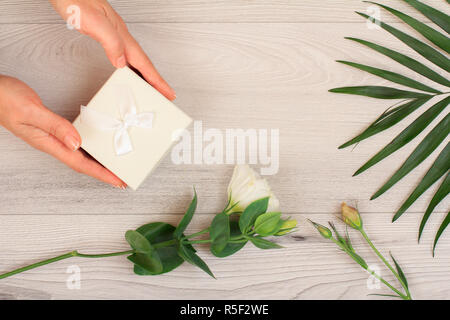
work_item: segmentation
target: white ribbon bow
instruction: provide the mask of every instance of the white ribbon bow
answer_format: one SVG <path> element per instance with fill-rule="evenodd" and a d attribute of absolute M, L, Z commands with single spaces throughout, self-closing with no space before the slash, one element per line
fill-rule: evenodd
<path fill-rule="evenodd" d="M 117 155 L 123 155 L 132 151 L 133 149 L 130 137 L 128 131 L 128 127 L 138 127 L 151 129 L 153 120 L 154 114 L 150 112 L 137 113 L 137 110 L 132 92 L 129 87 L 118 87 L 116 91 L 120 115 L 120 119 L 116 119 L 110 116 L 85 106 L 81 106 L 80 120 L 83 123 L 98 130 L 105 131 L 115 131 L 114 140 L 114 146 Z"/>

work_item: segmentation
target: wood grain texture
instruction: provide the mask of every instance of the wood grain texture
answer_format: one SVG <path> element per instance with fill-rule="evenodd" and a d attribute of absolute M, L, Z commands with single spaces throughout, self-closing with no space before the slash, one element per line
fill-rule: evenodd
<path fill-rule="evenodd" d="M 391 69 L 419 80 L 414 73 L 367 49 L 343 39 L 345 35 L 369 39 L 413 56 L 417 55 L 383 31 L 371 29 L 352 12 L 357 9 L 365 11 L 367 5 L 356 0 L 298 1 L 171 1 L 117 0 L 111 2 L 128 23 L 130 30 L 177 93 L 176 104 L 196 120 L 202 120 L 204 128 L 280 129 L 280 169 L 277 175 L 267 177 L 285 212 L 302 221 L 299 232 L 280 241 L 287 249 L 266 252 L 249 246 L 234 257 L 221 260 L 210 255 L 204 246 L 199 251 L 219 278 L 216 282 L 188 264 L 168 276 L 142 278 L 132 274 L 131 267 L 124 257 L 95 260 L 74 259 L 31 271 L 0 282 L 0 299 L 127 298 L 157 299 L 195 297 L 199 299 L 223 298 L 264 299 L 367 299 L 366 275 L 333 246 L 319 237 L 301 218 L 308 217 L 324 223 L 337 212 L 341 201 L 352 201 L 363 213 L 368 232 L 383 252 L 392 251 L 405 269 L 415 298 L 450 299 L 450 238 L 444 233 L 435 259 L 431 258 L 431 241 L 450 204 L 448 200 L 442 202 L 431 219 L 421 245 L 416 245 L 418 223 L 437 184 L 419 199 L 396 224 L 390 223 L 393 213 L 416 185 L 443 146 L 429 159 L 383 196 L 374 201 L 367 200 L 405 159 L 428 130 L 412 143 L 361 176 L 352 179 L 353 172 L 409 123 L 401 124 L 351 149 L 338 151 L 337 146 L 359 132 L 393 103 L 368 98 L 331 94 L 326 91 L 332 87 L 364 84 L 383 85 L 387 82 L 336 63 L 339 58 Z M 174 165 L 169 155 L 137 192 L 117 190 L 71 171 L 55 160 L 34 150 L 0 127 L 0 180 L 3 184 L 0 200 L 0 272 L 42 258 L 74 249 L 91 253 L 126 249 L 123 232 L 150 221 L 177 222 L 188 204 L 194 184 L 199 195 L 198 212 L 190 230 L 194 232 L 209 225 L 213 213 L 221 210 L 226 200 L 226 189 L 233 165 Z M 79 105 L 87 103 L 113 71 L 100 46 L 89 38 L 68 30 L 46 2 L 5 0 L 0 3 L 0 73 L 20 78 L 36 90 L 50 109 L 71 120 L 77 116 Z M 79 265 L 82 271 L 82 290 L 66 289 L 67 265 Z M 383 0 L 388 4 L 420 17 L 397 0 Z M 425 1 L 445 11 L 449 4 L 439 1 Z M 367 247 L 361 253 L 371 262 L 376 262 Z M 411 32 L 409 28 L 394 22 L 395 27 Z M 410 123 L 421 111 L 408 117 Z M 397 21 L 384 14 L 386 21 Z"/>
<path fill-rule="evenodd" d="M 216 281 L 192 265 L 184 264 L 172 273 L 155 277 L 142 277 L 133 274 L 131 263 L 124 257 L 97 259 L 73 258 L 37 269 L 0 281 L 0 297 L 13 299 L 22 298 L 63 299 L 67 298 L 88 299 L 96 298 L 111 299 L 182 299 L 189 296 L 198 299 L 368 299 L 367 294 L 388 292 L 385 288 L 369 290 L 367 286 L 368 275 L 334 245 L 320 237 L 303 218 L 307 217 L 324 224 L 329 220 L 335 220 L 331 214 L 307 214 L 292 216 L 300 221 L 299 231 L 289 236 L 274 239 L 286 248 L 278 250 L 260 250 L 249 244 L 234 256 L 224 259 L 216 258 L 209 253 L 207 246 L 198 246 L 199 254 L 203 257 L 217 277 Z M 164 221 L 175 224 L 179 221 L 180 215 L 80 215 L 76 216 L 2 215 L 0 244 L 2 251 L 0 258 L 0 271 L 6 270 L 76 249 L 85 253 L 96 253 L 128 250 L 123 234 L 127 230 L 149 222 Z M 405 215 L 402 225 L 389 223 L 389 214 L 363 214 L 368 232 L 374 242 L 385 255 L 390 249 L 407 274 L 413 296 L 417 299 L 450 299 L 450 288 L 446 285 L 450 280 L 450 245 L 447 240 L 440 243 L 436 258 L 432 258 L 430 252 L 431 234 L 427 233 L 421 244 L 416 245 L 418 215 Z M 350 231 L 355 247 L 370 265 L 379 267 L 382 275 L 391 280 L 389 273 L 381 264 L 356 232 Z M 81 269 L 81 290 L 71 290 L 66 287 L 68 277 L 67 268 L 74 265 Z M 208 226 L 213 214 L 196 216 L 187 232 L 196 232 Z M 444 215 L 435 215 L 430 222 L 429 229 L 436 228 Z M 341 231 L 343 226 L 336 222 Z"/>
<path fill-rule="evenodd" d="M 205 128 L 217 128 L 223 131 L 228 128 L 280 129 L 280 170 L 277 176 L 268 178 L 280 198 L 285 212 L 329 212 L 337 200 L 356 199 L 363 210 L 374 212 L 393 212 L 428 168 L 434 156 L 382 197 L 373 202 L 367 200 L 416 146 L 414 142 L 360 177 L 350 178 L 353 172 L 408 124 L 402 124 L 361 144 L 354 150 L 337 151 L 337 146 L 359 132 L 394 102 L 332 94 L 326 91 L 336 86 L 387 83 L 364 73 L 336 63 L 334 59 L 351 59 L 358 52 L 357 61 L 382 67 L 388 63 L 392 68 L 417 78 L 414 74 L 376 54 L 344 39 L 345 34 L 363 37 L 368 31 L 360 24 L 327 24 L 318 29 L 316 24 L 175 24 L 141 24 L 129 26 L 166 78 L 175 88 L 179 97 L 175 103 L 197 120 L 202 120 Z M 0 134 L 2 140 L 0 158 L 3 164 L 0 175 L 10 191 L 3 195 L 10 205 L 0 209 L 4 214 L 17 212 L 74 214 L 79 213 L 180 213 L 193 185 L 197 187 L 203 198 L 199 205 L 199 212 L 219 210 L 225 198 L 224 191 L 233 167 L 224 165 L 174 165 L 169 155 L 137 192 L 119 192 L 89 178 L 79 176 L 47 156 L 34 151 L 4 130 Z M 1 29 L 0 54 L 1 72 L 17 77 L 30 84 L 41 96 L 45 104 L 68 119 L 75 119 L 80 104 L 86 104 L 113 70 L 98 43 L 58 25 L 2 25 Z M 372 30 L 370 38 L 410 53 L 406 48 L 380 30 Z M 411 210 L 417 212 L 425 210 L 431 191 L 417 201 Z M 443 203 L 437 211 L 446 211 L 449 204 Z M 109 201 L 97 201 L 102 197 Z"/>
<path fill-rule="evenodd" d="M 371 6 L 359 0 L 261 0 L 135 0 L 111 0 L 110 3 L 126 22 L 195 22 L 223 22 L 227 23 L 234 22 L 334 22 L 338 23 L 362 21 L 353 11 L 366 11 Z M 0 4 L 0 23 L 64 23 L 61 19 L 52 9 L 51 5 L 46 0 L 24 0 L 20 1 L 8 0 L 3 0 Z M 422 21 L 427 20 L 411 7 L 399 0 L 382 0 L 383 4 L 394 7 L 408 14 L 415 15 Z M 449 12 L 449 7 L 445 0 L 423 0 L 423 2 L 431 5 L 445 12 Z M 386 13 L 382 13 L 382 17 L 387 21 L 396 21 L 396 19 Z"/>

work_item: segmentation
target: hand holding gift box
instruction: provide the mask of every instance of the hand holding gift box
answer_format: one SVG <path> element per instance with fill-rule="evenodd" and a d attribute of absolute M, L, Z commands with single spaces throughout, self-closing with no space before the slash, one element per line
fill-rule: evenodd
<path fill-rule="evenodd" d="M 82 148 L 126 183 L 133 189 L 137 188 L 167 152 L 173 143 L 174 132 L 184 129 L 193 121 L 173 104 L 129 68 L 117 69 L 86 107 L 82 106 L 80 116 L 75 120 L 74 124 L 82 138 Z"/>
<path fill-rule="evenodd" d="M 110 171 L 78 149 L 81 143 L 81 138 L 74 126 L 67 120 L 54 113 L 44 105 L 36 92 L 18 79 L 0 75 L 0 125 L 4 127 L 33 147 L 54 157 L 76 171 L 93 177 L 116 187 L 126 188 L 126 184 Z M 108 58 L 114 66 L 120 68 L 130 65 L 137 69 L 148 83 L 170 100 L 175 100 L 175 92 L 160 75 L 138 43 L 128 31 L 127 26 L 106 0 L 50 0 L 57 12 L 67 21 L 68 25 L 83 33 L 90 36 L 102 45 Z M 123 134 L 122 139 L 127 137 Z"/>

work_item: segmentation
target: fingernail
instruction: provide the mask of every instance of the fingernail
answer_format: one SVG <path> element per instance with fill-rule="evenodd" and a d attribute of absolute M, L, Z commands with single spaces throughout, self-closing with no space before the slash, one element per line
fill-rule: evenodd
<path fill-rule="evenodd" d="M 126 190 L 127 186 L 126 184 L 122 184 L 120 185 L 113 185 L 113 187 L 123 190 Z"/>
<path fill-rule="evenodd" d="M 118 68 L 122 68 L 126 66 L 126 60 L 125 55 L 123 55 L 119 57 L 116 62 L 116 67 Z"/>
<path fill-rule="evenodd" d="M 64 142 L 68 148 L 74 151 L 78 150 L 80 146 L 80 144 L 77 139 L 71 136 L 66 136 L 64 140 Z"/>
<path fill-rule="evenodd" d="M 171 91 L 171 94 L 173 98 L 173 100 L 176 99 L 177 96 L 175 90 L 173 88 L 169 87 Z"/>

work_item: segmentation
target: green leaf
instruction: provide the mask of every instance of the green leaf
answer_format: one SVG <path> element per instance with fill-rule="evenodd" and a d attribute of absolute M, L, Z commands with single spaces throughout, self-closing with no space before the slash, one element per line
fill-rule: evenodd
<path fill-rule="evenodd" d="M 448 53 L 450 53 L 450 41 L 448 37 L 416 19 L 399 11 L 387 6 L 374 2 L 368 1 L 364 1 L 367 3 L 371 3 L 379 6 L 383 8 L 388 11 L 402 20 L 426 38 L 437 46 L 444 50 Z"/>
<path fill-rule="evenodd" d="M 348 227 L 346 224 L 346 238 L 345 238 L 347 246 L 348 247 L 350 251 L 355 252 L 354 247 L 353 249 L 351 241 L 348 231 Z"/>
<path fill-rule="evenodd" d="M 412 88 L 427 92 L 434 93 L 442 93 L 439 90 L 432 88 L 417 81 L 397 73 L 386 70 L 373 67 L 357 63 L 346 61 L 338 60 L 337 62 L 365 71 L 369 73 L 398 84 L 400 84 Z"/>
<path fill-rule="evenodd" d="M 279 223 L 280 223 L 279 230 L 273 235 L 276 236 L 282 236 L 287 235 L 294 232 L 297 228 L 297 221 L 295 220 L 291 220 L 291 217 L 290 217 L 286 219 L 281 219 Z"/>
<path fill-rule="evenodd" d="M 419 1 L 415 0 L 404 0 L 404 1 L 412 6 L 420 12 L 425 16 L 435 23 L 448 33 L 450 34 L 450 17 L 446 14 L 431 7 Z"/>
<path fill-rule="evenodd" d="M 363 17 L 368 19 L 390 33 L 411 48 L 428 60 L 441 68 L 446 71 L 450 73 L 450 60 L 441 53 L 432 47 L 421 41 L 391 26 L 366 14 L 359 12 L 355 12 Z"/>
<path fill-rule="evenodd" d="M 339 149 L 345 148 L 349 146 L 364 140 L 370 137 L 383 131 L 388 129 L 398 123 L 412 113 L 431 99 L 431 97 L 426 97 L 428 98 L 416 99 L 408 102 L 390 110 L 385 112 L 374 122 L 365 130 L 359 135 L 340 146 L 339 145 Z"/>
<path fill-rule="evenodd" d="M 380 99 L 395 99 L 418 98 L 429 97 L 431 96 L 423 93 L 408 91 L 401 90 L 393 88 L 381 86 L 356 86 L 352 87 L 347 87 L 335 88 L 328 91 L 335 93 L 340 93 L 358 95 L 370 97 Z"/>
<path fill-rule="evenodd" d="M 183 263 L 184 261 L 178 254 L 176 249 L 175 244 L 170 246 L 155 248 L 155 250 L 158 254 L 162 263 L 163 268 L 161 272 L 150 272 L 142 268 L 137 265 L 134 266 L 134 272 L 139 275 L 155 275 L 169 272 L 173 270 Z M 158 222 L 156 223 L 152 223 L 141 226 L 136 231 L 140 233 L 152 244 L 157 244 L 163 242 L 169 241 L 175 239 L 173 235 L 175 227 L 166 223 Z M 195 251 L 193 247 L 189 246 L 191 250 Z"/>
<path fill-rule="evenodd" d="M 256 219 L 254 227 L 255 233 L 260 235 L 261 236 L 267 236 L 272 235 L 276 233 L 280 230 L 281 226 L 283 223 L 283 221 L 281 221 L 281 213 L 279 212 L 269 212 L 261 215 Z"/>
<path fill-rule="evenodd" d="M 408 198 L 403 204 L 394 216 L 393 221 L 396 221 L 424 192 L 440 178 L 447 173 L 450 168 L 450 143 L 449 142 L 445 148 L 442 151 L 436 160 L 418 185 Z"/>
<path fill-rule="evenodd" d="M 448 115 L 430 132 L 411 154 L 408 158 L 398 170 L 371 198 L 371 200 L 375 199 L 385 192 L 416 167 L 432 153 L 448 135 L 450 132 L 450 114 L 446 114 Z"/>
<path fill-rule="evenodd" d="M 270 241 L 261 238 L 255 237 L 250 237 L 249 239 L 257 248 L 264 249 L 278 249 L 283 247 L 279 245 Z"/>
<path fill-rule="evenodd" d="M 351 257 L 359 264 L 365 269 L 366 269 L 367 271 L 368 265 L 364 259 L 360 256 L 354 252 L 352 251 L 347 251 L 347 254 Z"/>
<path fill-rule="evenodd" d="M 450 193 L 450 176 L 448 173 L 443 182 L 439 188 L 436 192 L 429 204 L 429 205 L 424 215 L 420 225 L 419 232 L 418 240 L 420 241 L 421 236 L 425 226 L 431 214 L 434 210 L 437 205 Z"/>
<path fill-rule="evenodd" d="M 389 297 L 402 298 L 402 297 L 398 295 L 386 294 L 368 294 L 368 296 L 376 296 Z"/>
<path fill-rule="evenodd" d="M 345 239 L 345 238 L 342 237 L 335 226 L 334 223 L 329 221 L 330 222 L 328 222 L 330 226 L 334 232 L 336 236 L 338 242 L 339 242 L 345 246 L 346 247 L 347 247 L 347 243 Z"/>
<path fill-rule="evenodd" d="M 149 253 L 143 254 L 145 253 L 136 253 L 129 256 L 127 258 L 137 266 L 143 270 L 151 274 L 159 274 L 163 272 L 163 266 L 157 251 L 155 250 L 154 250 Z"/>
<path fill-rule="evenodd" d="M 345 39 L 357 42 L 366 46 L 392 59 L 406 67 L 437 83 L 441 84 L 445 86 L 450 87 L 450 81 L 422 63 L 412 58 L 398 52 L 376 44 L 371 42 L 355 38 L 350 37 L 346 37 Z"/>
<path fill-rule="evenodd" d="M 247 241 L 239 243 L 228 243 L 222 251 L 218 252 L 215 251 L 213 247 L 211 247 L 211 252 L 217 257 L 222 258 L 230 256 L 234 254 L 240 250 L 246 245 Z M 239 225 L 237 221 L 230 221 L 230 237 L 234 237 L 241 236 L 242 234 L 239 228 Z"/>
<path fill-rule="evenodd" d="M 177 247 L 178 254 L 186 261 L 198 267 L 204 271 L 212 277 L 215 278 L 214 274 L 211 271 L 205 262 L 194 252 L 183 244 L 179 243 Z"/>
<path fill-rule="evenodd" d="M 191 221 L 194 214 L 196 210 L 197 204 L 197 195 L 195 189 L 194 190 L 194 197 L 188 209 L 174 232 L 174 237 L 178 239 L 182 237 L 183 232 L 184 232 Z"/>
<path fill-rule="evenodd" d="M 450 213 L 448 213 L 446 217 L 440 227 L 435 237 L 433 245 L 433 258 L 435 254 L 435 249 L 438 241 L 440 237 L 444 231 L 450 223 Z"/>
<path fill-rule="evenodd" d="M 231 203 L 232 195 L 231 190 L 228 197 L 227 203 L 224 210 L 222 211 L 226 213 L 227 212 L 232 209 L 230 208 L 229 207 Z M 235 203 L 233 206 L 236 205 Z"/>
<path fill-rule="evenodd" d="M 393 256 L 391 252 L 390 251 L 390 255 L 394 263 L 398 274 L 404 285 L 408 288 L 408 283 L 405 275 L 399 264 L 397 262 Z"/>
<path fill-rule="evenodd" d="M 134 250 L 138 253 L 149 253 L 154 250 L 153 249 L 151 245 L 147 239 L 141 234 L 139 232 L 132 230 L 128 230 L 125 235 L 125 237 L 127 241 Z"/>
<path fill-rule="evenodd" d="M 211 224 L 209 233 L 212 241 L 211 246 L 211 251 L 213 252 L 220 253 L 226 246 L 230 237 L 230 225 L 229 216 L 223 212 L 216 215 Z"/>
<path fill-rule="evenodd" d="M 405 129 L 391 141 L 391 142 L 375 155 L 360 168 L 355 172 L 354 176 L 358 175 L 371 167 L 388 156 L 404 146 L 411 141 L 425 129 L 443 110 L 447 107 L 450 102 L 450 97 L 447 97 L 434 105 L 427 110 Z"/>
<path fill-rule="evenodd" d="M 243 234 L 247 233 L 252 227 L 257 217 L 262 214 L 266 212 L 268 207 L 269 197 L 264 198 L 260 199 L 253 202 L 247 207 L 241 215 L 239 221 L 239 225 L 240 229 Z"/>

